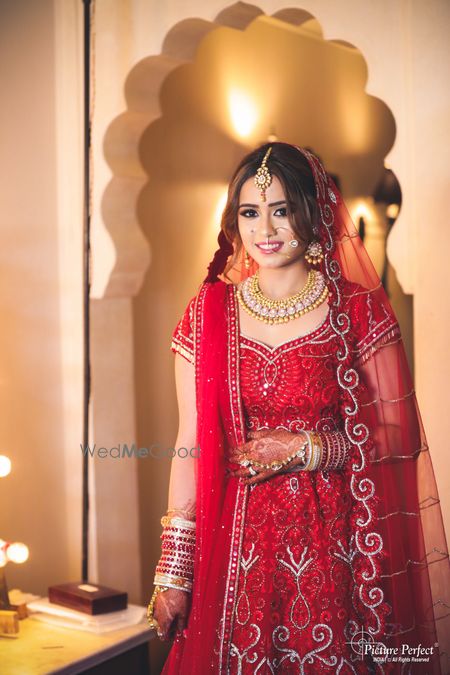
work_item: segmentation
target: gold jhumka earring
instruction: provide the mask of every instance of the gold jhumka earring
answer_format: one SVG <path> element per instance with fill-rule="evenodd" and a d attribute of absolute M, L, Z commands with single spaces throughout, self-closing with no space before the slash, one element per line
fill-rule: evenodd
<path fill-rule="evenodd" d="M 244 259 L 244 266 L 246 270 L 249 270 L 251 265 L 251 262 L 250 257 L 247 251 L 248 250 L 245 250 Z"/>
<path fill-rule="evenodd" d="M 324 257 L 323 250 L 321 244 L 317 241 L 312 241 L 308 246 L 306 250 L 304 255 L 305 259 L 309 264 L 313 265 L 317 265 L 321 263 Z"/>
<path fill-rule="evenodd" d="M 266 202 L 266 191 L 271 184 L 272 180 L 272 176 L 269 171 L 267 167 L 267 161 L 272 149 L 272 145 L 267 151 L 259 168 L 258 169 L 254 179 L 254 182 L 257 188 L 261 189 L 261 200 Z"/>

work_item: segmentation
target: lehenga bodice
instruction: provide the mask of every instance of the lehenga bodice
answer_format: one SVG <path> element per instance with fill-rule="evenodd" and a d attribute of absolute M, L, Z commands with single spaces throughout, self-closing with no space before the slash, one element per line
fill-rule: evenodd
<path fill-rule="evenodd" d="M 293 432 L 298 432 L 303 429 L 315 429 L 319 431 L 335 430 L 339 420 L 339 389 L 336 377 L 336 360 L 332 346 L 335 335 L 330 326 L 328 315 L 316 329 L 305 335 L 284 342 L 272 348 L 257 340 L 240 333 L 240 375 L 242 399 L 248 429 L 275 428 L 284 428 Z"/>

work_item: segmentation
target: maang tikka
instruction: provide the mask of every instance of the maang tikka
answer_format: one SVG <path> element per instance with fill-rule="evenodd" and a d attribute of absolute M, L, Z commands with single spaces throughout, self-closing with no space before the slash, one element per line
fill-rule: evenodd
<path fill-rule="evenodd" d="M 267 151 L 260 166 L 257 171 L 254 180 L 255 186 L 261 190 L 261 200 L 266 202 L 266 196 L 265 192 L 271 184 L 272 180 L 272 176 L 267 167 L 267 161 L 272 149 L 272 145 Z"/>

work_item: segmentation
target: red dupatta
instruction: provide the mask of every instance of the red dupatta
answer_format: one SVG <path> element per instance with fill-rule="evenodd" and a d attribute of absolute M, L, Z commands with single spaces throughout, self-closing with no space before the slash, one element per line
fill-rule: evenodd
<path fill-rule="evenodd" d="M 192 603 L 186 638 L 177 638 L 163 673 L 187 673 L 225 672 L 233 606 L 233 593 L 237 579 L 239 554 L 247 490 L 241 482 L 226 476 L 226 448 L 245 441 L 244 421 L 240 397 L 237 366 L 239 355 L 237 307 L 235 302 L 230 302 L 233 291 L 232 286 L 221 282 L 203 284 L 194 302 L 194 345 L 198 423 L 197 443 L 200 447 L 200 455 L 197 466 L 197 542 Z"/>
<path fill-rule="evenodd" d="M 349 490 L 353 498 L 352 538 L 354 548 L 348 553 L 354 580 L 354 607 L 361 621 L 349 627 L 349 637 L 364 629 L 369 639 L 390 647 L 435 645 L 439 626 L 440 651 L 445 653 L 448 634 L 450 574 L 445 536 L 431 462 L 399 330 L 396 320 L 386 320 L 386 330 L 360 338 L 357 312 L 366 312 L 370 326 L 372 312 L 393 317 L 391 306 L 338 191 L 316 156 L 298 147 L 306 155 L 314 175 L 321 218 L 319 237 L 325 252 L 322 268 L 330 293 L 330 323 L 338 338 L 334 342 L 339 363 L 336 375 L 341 389 L 344 429 L 353 451 L 346 470 Z M 233 285 L 218 280 L 230 251 L 223 235 L 219 236 L 220 247 L 199 292 L 192 302 L 198 424 L 199 460 L 197 470 L 197 543 L 191 611 L 186 638 L 177 639 L 165 667 L 164 674 L 226 673 L 247 492 L 242 483 L 226 475 L 226 450 L 231 445 L 238 445 L 246 440 L 242 405 L 239 390 L 239 329 L 237 305 Z M 436 674 L 449 672 L 446 660 L 441 670 L 436 646 L 428 664 L 412 666 L 411 673 Z M 379 665 L 378 672 L 391 672 L 388 666 Z M 348 281 L 360 285 L 350 293 Z M 363 354 L 356 362 L 354 354 Z M 243 277 L 240 269 L 236 281 Z"/>

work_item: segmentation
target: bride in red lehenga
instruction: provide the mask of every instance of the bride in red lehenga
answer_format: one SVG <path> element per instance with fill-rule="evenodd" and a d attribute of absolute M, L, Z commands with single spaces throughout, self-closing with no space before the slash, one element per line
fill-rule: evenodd
<path fill-rule="evenodd" d="M 449 672 L 445 644 L 449 634 L 449 559 L 432 467 L 396 318 L 338 191 L 318 159 L 308 151 L 282 142 L 261 146 L 242 160 L 231 181 L 217 251 L 197 295 L 190 301 L 173 334 L 180 419 L 177 448 L 199 447 L 199 453 L 178 453 L 172 464 L 168 513 L 163 517 L 162 554 L 155 575 L 155 592 L 149 607 L 149 620 L 161 639 L 176 638 L 163 671 L 165 675 L 241 674 L 406 673 L 429 675 Z"/>

